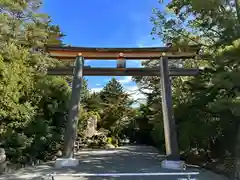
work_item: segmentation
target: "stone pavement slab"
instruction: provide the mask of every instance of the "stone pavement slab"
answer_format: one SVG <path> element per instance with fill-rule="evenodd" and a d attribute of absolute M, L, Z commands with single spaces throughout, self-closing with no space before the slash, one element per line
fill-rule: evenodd
<path fill-rule="evenodd" d="M 146 146 L 127 146 L 119 148 L 104 150 L 85 150 L 77 153 L 76 156 L 81 161 L 77 167 L 67 168 L 56 168 L 51 164 L 27 168 L 21 169 L 14 173 L 0 176 L 0 180 L 43 180 L 43 176 L 47 174 L 64 174 L 87 173 L 95 174 L 104 173 L 102 174 L 111 173 L 162 173 L 185 172 L 198 172 L 201 174 L 196 178 L 199 180 L 228 180 L 228 178 L 213 173 L 203 169 L 193 168 L 188 169 L 185 171 L 181 171 L 165 169 L 161 168 L 161 161 L 166 157 L 159 154 L 157 150 L 152 147 Z M 188 176 L 176 176 L 178 175 L 170 176 L 137 176 L 103 177 L 80 177 L 64 176 L 60 176 L 56 175 L 53 180 L 131 180 L 176 180 L 179 178 L 185 178 Z"/>

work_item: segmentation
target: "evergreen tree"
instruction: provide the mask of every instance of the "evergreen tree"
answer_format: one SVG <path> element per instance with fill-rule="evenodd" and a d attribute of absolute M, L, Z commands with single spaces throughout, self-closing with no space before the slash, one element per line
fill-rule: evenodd
<path fill-rule="evenodd" d="M 0 17 L 0 98 L 0 146 L 5 148 L 8 160 L 13 163 L 31 163 L 37 159 L 46 160 L 53 157 L 58 150 L 61 149 L 62 134 L 67 112 L 67 103 L 69 99 L 69 88 L 66 82 L 61 78 L 44 76 L 48 66 L 54 66 L 55 62 L 44 53 L 44 47 L 48 42 L 49 32 L 49 19 L 47 15 L 38 13 L 41 3 L 40 1 L 34 0 L 23 1 L 15 0 L 1 0 Z"/>
<path fill-rule="evenodd" d="M 91 92 L 84 102 L 84 106 L 88 111 L 92 111 L 101 112 L 102 107 L 101 103 L 100 94 L 96 92 L 93 92 L 92 94 Z"/>
<path fill-rule="evenodd" d="M 49 25 L 48 30 L 48 39 L 46 44 L 48 45 L 46 46 L 63 46 L 65 45 L 62 40 L 65 36 L 61 31 L 59 26 L 57 25 Z"/>
<path fill-rule="evenodd" d="M 121 98 L 119 97 L 125 94 L 123 91 L 123 88 L 121 84 L 114 78 L 112 78 L 106 85 L 100 93 L 100 96 L 102 100 L 104 103 L 108 103 L 110 104 L 114 102 L 115 104 L 117 100 Z"/>
<path fill-rule="evenodd" d="M 223 159 L 227 156 L 232 158 L 237 157 L 238 161 L 240 156 L 234 156 L 234 144 L 238 146 L 236 152 L 240 152 L 239 147 L 240 142 L 235 141 L 240 134 L 237 130 L 239 123 L 239 113 L 235 110 L 240 107 L 239 100 L 239 83 L 236 77 L 239 77 L 239 64 L 238 60 L 240 55 L 239 44 L 240 35 L 239 26 L 239 1 L 232 0 L 224 1 L 219 0 L 209 1 L 205 3 L 199 0 L 182 1 L 178 0 L 167 2 L 166 8 L 155 9 L 152 19 L 154 26 L 152 33 L 156 38 L 161 38 L 165 43 L 172 42 L 173 46 L 182 48 L 191 45 L 200 45 L 203 51 L 203 55 L 197 59 L 189 59 L 181 63 L 185 67 L 199 67 L 204 68 L 201 74 L 196 77 L 179 77 L 172 80 L 175 117 L 178 128 L 180 147 L 182 151 L 189 152 L 194 148 L 199 151 L 204 150 L 205 161 L 210 161 L 213 159 Z M 153 91 L 150 100 L 147 105 L 156 115 L 149 114 L 148 117 L 152 119 L 157 125 L 162 118 L 158 115 L 160 110 L 161 95 L 159 92 L 159 79 L 156 77 L 137 77 L 136 82 L 144 89 L 148 88 Z M 147 67 L 155 66 L 154 62 L 145 61 L 143 65 Z M 158 129 L 164 127 L 160 126 L 154 126 Z"/>
<path fill-rule="evenodd" d="M 101 115 L 101 121 L 100 123 L 103 128 L 110 129 L 110 130 L 113 134 L 117 136 L 120 132 L 129 122 L 130 117 L 128 117 L 131 112 L 132 108 L 130 107 L 131 103 L 129 96 L 126 92 L 124 92 L 122 85 L 114 78 L 112 78 L 106 85 L 100 93 L 100 97 L 102 106 L 103 107 Z"/>

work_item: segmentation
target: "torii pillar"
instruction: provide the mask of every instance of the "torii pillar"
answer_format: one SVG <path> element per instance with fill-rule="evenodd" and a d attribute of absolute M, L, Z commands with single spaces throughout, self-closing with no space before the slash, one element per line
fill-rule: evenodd
<path fill-rule="evenodd" d="M 163 55 L 160 59 L 160 72 L 161 76 L 160 80 L 161 88 L 162 102 L 163 122 L 164 126 L 165 146 L 166 153 L 167 159 L 161 163 L 163 168 L 176 169 L 185 169 L 185 165 L 183 161 L 180 161 L 179 152 L 176 129 L 173 112 L 172 97 L 171 83 L 169 73 L 168 61 L 168 57 L 164 56 L 164 53 Z"/>
<path fill-rule="evenodd" d="M 79 160 L 75 159 L 74 158 L 74 147 L 77 135 L 78 124 L 79 114 L 80 101 L 82 84 L 83 80 L 83 76 L 84 58 L 83 58 L 81 53 L 80 52 L 76 58 L 75 65 L 75 66 L 73 74 L 72 91 L 67 122 L 65 131 L 64 146 L 64 153 L 63 151 L 64 158 L 60 158 L 56 160 L 55 165 L 57 167 L 67 167 L 76 166 L 79 164 Z"/>

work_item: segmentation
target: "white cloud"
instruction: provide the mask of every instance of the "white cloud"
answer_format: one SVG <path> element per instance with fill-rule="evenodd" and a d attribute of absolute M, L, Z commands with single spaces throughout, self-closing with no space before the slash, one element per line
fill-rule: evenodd
<path fill-rule="evenodd" d="M 138 87 L 136 86 L 138 85 L 134 85 L 132 86 L 125 86 L 124 88 L 126 92 L 130 94 L 131 99 L 135 100 L 137 103 L 144 103 L 146 101 L 146 97 L 145 94 L 144 94 L 140 92 Z M 146 93 L 150 93 L 150 91 L 148 90 L 143 91 Z"/>
<path fill-rule="evenodd" d="M 136 101 L 136 104 L 140 103 L 144 103 L 146 99 L 146 96 L 140 92 L 137 86 L 138 85 L 126 86 L 123 85 L 124 91 L 128 93 L 130 96 L 130 98 Z M 91 88 L 91 92 L 99 92 L 104 88 L 102 87 L 98 87 L 94 88 Z M 151 92 L 147 90 L 146 90 L 145 92 Z"/>
<path fill-rule="evenodd" d="M 128 83 L 131 82 L 132 82 L 132 76 L 126 76 L 122 79 L 118 80 L 122 85 L 123 83 L 123 85 Z"/>
<path fill-rule="evenodd" d="M 91 90 L 89 91 L 94 92 L 100 92 L 103 88 L 104 87 L 101 87 L 97 88 L 91 88 Z"/>
<path fill-rule="evenodd" d="M 134 86 L 129 86 L 125 87 L 126 92 L 129 93 L 131 98 L 136 101 L 144 101 L 145 97 L 145 95 L 141 93 L 136 85 Z"/>
<path fill-rule="evenodd" d="M 96 84 L 96 86 L 101 86 L 101 84 Z"/>

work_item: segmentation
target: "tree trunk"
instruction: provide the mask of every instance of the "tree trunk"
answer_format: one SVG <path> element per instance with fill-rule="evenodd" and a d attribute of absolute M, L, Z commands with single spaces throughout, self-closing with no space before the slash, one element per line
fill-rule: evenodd
<path fill-rule="evenodd" d="M 240 124 L 238 124 L 237 135 L 236 139 L 235 154 L 235 166 L 234 171 L 235 169 L 234 174 L 234 179 L 236 180 L 240 180 Z"/>
<path fill-rule="evenodd" d="M 235 0 L 235 5 L 237 16 L 239 26 L 240 24 L 240 0 Z"/>

